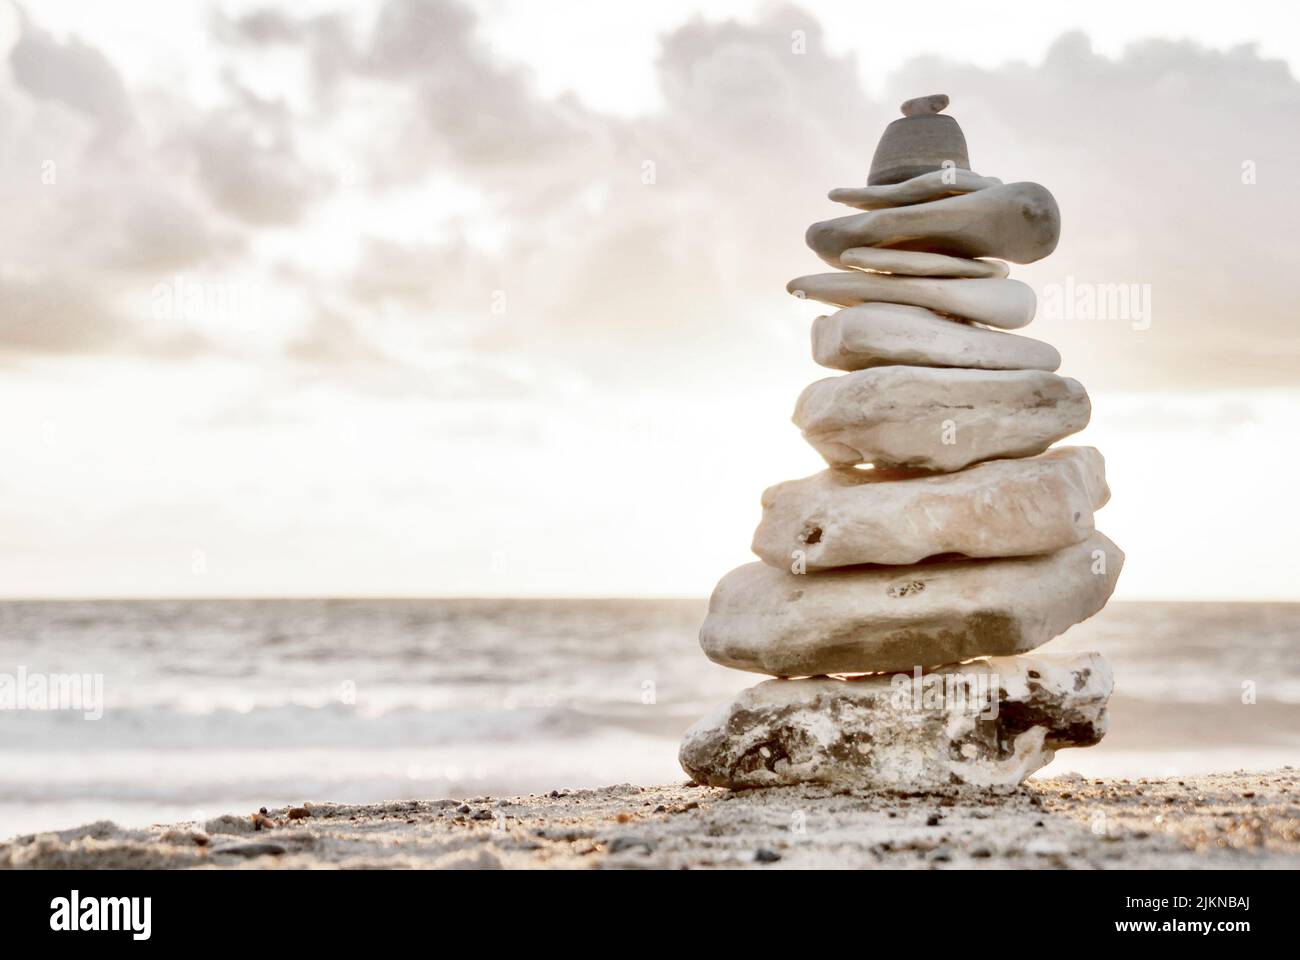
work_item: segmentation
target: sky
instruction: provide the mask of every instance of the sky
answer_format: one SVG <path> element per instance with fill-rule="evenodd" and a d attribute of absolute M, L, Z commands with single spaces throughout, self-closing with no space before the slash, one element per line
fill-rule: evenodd
<path fill-rule="evenodd" d="M 1174 19 L 1156 5 L 925 5 L 698 3 L 613 4 L 388 0 L 371 4 L 141 3 L 129 18 L 105 4 L 48 0 L 0 12 L 0 442 L 0 596 L 459 595 L 704 596 L 728 569 L 746 561 L 763 487 L 821 469 L 789 418 L 800 389 L 828 373 L 811 363 L 807 326 L 819 310 L 784 293 L 786 280 L 819 269 L 802 238 L 808 223 L 838 214 L 826 191 L 863 183 L 877 137 L 905 97 L 948 92 L 978 174 L 1046 184 L 1062 207 L 1063 235 L 1052 257 L 1011 272 L 1039 292 L 1040 313 L 1026 333 L 1054 343 L 1093 399 L 1093 423 L 1074 439 L 1104 452 L 1113 497 L 1097 524 L 1129 554 L 1116 596 L 1129 599 L 1300 599 L 1294 550 L 1300 355 L 1293 295 L 1300 158 L 1300 33 L 1286 4 L 1187 5 Z M 1137 310 L 1091 316 L 1080 291 L 1132 290 Z"/>

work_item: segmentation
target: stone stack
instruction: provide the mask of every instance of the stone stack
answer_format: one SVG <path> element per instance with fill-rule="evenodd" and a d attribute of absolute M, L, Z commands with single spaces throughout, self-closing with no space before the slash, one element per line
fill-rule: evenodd
<path fill-rule="evenodd" d="M 836 270 L 790 282 L 790 292 L 841 308 L 814 321 L 811 346 L 817 363 L 846 373 L 812 383 L 798 399 L 793 420 L 830 469 L 767 489 L 753 548 L 762 561 L 736 568 L 719 582 L 700 633 L 703 650 L 716 663 L 781 678 L 754 686 L 695 725 L 681 743 L 681 765 L 698 782 L 735 788 L 801 783 L 925 790 L 954 783 L 1012 786 L 1051 760 L 1056 748 L 1096 744 L 1104 732 L 1111 673 L 1101 655 L 1024 656 L 1101 609 L 1113 591 L 1124 556 L 1094 528 L 1094 514 L 1109 498 L 1101 454 L 1091 447 L 1048 447 L 1087 425 L 1091 404 L 1081 383 L 1055 374 L 1061 358 L 1051 345 L 1007 332 L 1032 321 L 1037 301 L 1029 286 L 1009 278 L 1006 260 L 1028 264 L 1052 253 L 1059 235 L 1059 211 L 1051 194 L 1037 183 L 1005 183 L 970 172 L 964 136 L 940 95 L 908 101 L 880 141 L 866 187 L 833 190 L 829 197 L 864 212 L 812 225 L 807 244 Z"/>

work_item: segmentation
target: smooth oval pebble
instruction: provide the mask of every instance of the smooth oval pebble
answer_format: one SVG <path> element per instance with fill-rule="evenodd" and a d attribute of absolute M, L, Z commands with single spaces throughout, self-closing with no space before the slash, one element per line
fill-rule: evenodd
<path fill-rule="evenodd" d="M 1013 279 L 951 279 L 924 277 L 908 277 L 857 271 L 810 275 L 790 281 L 786 290 L 795 295 L 845 307 L 871 302 L 884 302 L 919 306 L 961 318 L 1005 329 L 1016 329 L 1031 323 L 1036 310 L 1036 295 L 1028 285 Z"/>
<path fill-rule="evenodd" d="M 266 855 L 282 855 L 287 852 L 287 848 L 279 843 L 268 841 L 239 841 L 216 846 L 212 848 L 212 855 L 229 855 L 247 857 L 256 857 Z"/>
<path fill-rule="evenodd" d="M 948 106 L 950 101 L 948 95 L 940 94 L 936 94 L 908 99 L 901 104 L 900 109 L 905 118 L 940 113 Z"/>
<path fill-rule="evenodd" d="M 1060 212 L 1049 190 L 1031 181 L 996 186 L 957 196 L 837 218 L 813 224 L 807 229 L 806 242 L 821 258 L 833 266 L 842 266 L 839 257 L 848 248 L 865 246 L 890 247 L 968 257 L 993 257 L 1023 264 L 1034 262 L 1054 251 L 1060 235 Z"/>
<path fill-rule="evenodd" d="M 930 171 L 897 183 L 833 189 L 827 196 L 833 201 L 867 211 L 916 204 L 1002 185 L 1001 179 L 980 176 L 968 170 L 955 168 L 948 170 Z"/>
<path fill-rule="evenodd" d="M 988 369 L 1034 369 L 1055 371 L 1061 363 L 1060 353 L 1049 344 L 1035 339 L 1002 332 L 948 318 L 922 307 L 891 303 L 868 303 L 816 318 L 811 331 L 814 362 L 826 367 L 850 372 L 894 364 L 919 366 Z"/>
<path fill-rule="evenodd" d="M 1009 275 L 1009 266 L 1003 261 L 962 258 L 917 251 L 908 251 L 889 248 L 858 247 L 845 250 L 840 259 L 843 265 L 854 269 L 905 276 L 925 276 L 980 279 L 1002 279 Z"/>

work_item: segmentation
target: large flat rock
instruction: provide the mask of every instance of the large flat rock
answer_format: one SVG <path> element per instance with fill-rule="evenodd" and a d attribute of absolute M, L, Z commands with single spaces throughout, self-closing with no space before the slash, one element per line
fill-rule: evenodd
<path fill-rule="evenodd" d="M 943 669 L 928 677 L 774 680 L 756 685 L 699 721 L 686 733 L 678 756 L 685 771 L 698 782 L 712 786 L 740 788 L 817 784 L 853 789 L 868 788 L 925 791 L 966 784 L 982 787 L 1013 787 L 1053 759 L 1056 749 L 1094 745 L 1104 736 L 1107 703 L 1113 684 L 1111 670 L 1099 653 L 1084 653 L 1070 656 L 997 658 Z"/>
<path fill-rule="evenodd" d="M 812 328 L 813 355 L 817 363 L 835 369 L 853 371 L 887 365 L 907 365 L 993 369 L 1035 369 L 1054 371 L 1060 365 L 1060 353 L 1051 345 L 1032 338 L 1005 333 L 951 319 L 922 307 L 890 303 L 868 303 L 816 318 Z"/>
<path fill-rule="evenodd" d="M 1037 370 L 1002 371 L 904 366 L 883 366 L 816 381 L 801 393 L 792 419 L 807 440 L 833 466 L 873 463 L 878 466 L 954 471 L 981 460 L 1037 455 L 1057 441 L 1086 427 L 1091 413 L 1087 393 L 1078 381 Z"/>
<path fill-rule="evenodd" d="M 900 276 L 855 270 L 851 271 L 810 275 L 794 279 L 787 284 L 787 290 L 794 295 L 844 307 L 873 302 L 916 305 L 968 320 L 1006 329 L 1016 329 L 1031 323 L 1036 309 L 1036 296 L 1029 286 L 1017 280 L 993 278 L 979 279 L 966 278 L 958 279 Z"/>
<path fill-rule="evenodd" d="M 861 564 L 912 564 L 944 553 L 977 557 L 1006 557 L 1049 553 L 1086 539 L 1094 529 L 1094 514 L 1109 498 L 1102 455 L 1093 447 L 1063 447 L 1034 458 L 990 461 L 953 473 L 895 479 L 887 470 L 836 469 L 769 487 L 762 496 L 763 516 L 753 538 L 753 551 L 767 564 L 785 570 L 798 561 L 807 572 Z"/>
<path fill-rule="evenodd" d="M 1047 189 L 1036 183 L 1020 182 L 987 188 L 957 196 L 837 218 L 813 224 L 806 233 L 807 244 L 823 259 L 834 266 L 842 266 L 840 255 L 851 247 L 873 246 L 925 251 L 963 257 L 993 257 L 1022 264 L 1034 262 L 1052 253 L 1059 239 L 1060 215 L 1055 199 Z"/>
<path fill-rule="evenodd" d="M 1087 539 L 1047 555 L 998 559 L 964 559 L 904 566 L 856 567 L 801 574 L 755 562 L 730 571 L 714 589 L 700 634 L 701 647 L 710 659 L 725 666 L 783 677 L 901 670 L 957 662 L 974 657 L 1011 655 L 1034 649 L 1100 610 L 1112 593 L 1125 557 L 1107 537 L 1095 532 Z"/>

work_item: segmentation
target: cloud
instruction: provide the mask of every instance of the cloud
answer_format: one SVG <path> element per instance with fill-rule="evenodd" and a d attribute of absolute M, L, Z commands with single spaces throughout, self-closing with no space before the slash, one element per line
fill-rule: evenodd
<path fill-rule="evenodd" d="M 818 468 L 816 455 L 784 420 L 802 386 L 829 373 L 813 365 L 806 336 L 815 308 L 784 293 L 788 279 L 822 268 L 802 240 L 808 223 L 846 212 L 825 199 L 829 188 L 863 183 L 878 136 L 907 96 L 948 92 L 979 173 L 1044 182 L 1058 197 L 1066 226 L 1054 256 L 1012 272 L 1039 289 L 1138 282 L 1153 295 L 1149 330 L 1123 320 L 1039 316 L 1027 333 L 1053 342 L 1096 399 L 1096 437 L 1115 475 L 1106 528 L 1131 549 L 1138 591 L 1288 593 L 1281 579 L 1228 585 L 1203 558 L 1151 574 L 1136 569 L 1183 529 L 1196 492 L 1173 498 L 1188 455 L 1207 450 L 1233 503 L 1272 504 L 1289 476 L 1285 435 L 1297 383 L 1291 298 L 1298 88 L 1287 68 L 1247 47 L 1224 52 L 1154 40 L 1102 58 L 1082 34 L 1066 34 L 1039 61 L 984 68 L 922 56 L 902 67 L 880 98 L 863 92 L 857 60 L 804 9 L 787 5 L 743 21 L 690 20 L 662 33 L 655 62 L 661 105 L 638 115 L 607 116 L 573 95 L 541 93 L 527 70 L 491 49 L 488 5 L 441 0 L 386 0 L 298 17 L 289 5 L 201 19 L 212 41 L 125 62 L 55 31 L 33 10 L 0 66 L 0 358 L 6 444 L 21 453 L 2 476 L 6 522 L 33 548 L 12 552 L 10 593 L 215 592 L 695 592 L 744 554 L 762 485 Z M 1238 519 L 1221 540 L 1245 558 L 1269 547 Z M 463 544 L 511 556 L 506 578 L 466 562 Z M 198 583 L 188 561 L 196 546 L 227 561 Z M 146 549 L 122 564 L 122 520 Z M 589 38 L 577 34 L 546 56 L 583 56 Z M 159 284 L 175 285 L 171 309 L 152 310 Z"/>
<path fill-rule="evenodd" d="M 211 202 L 218 210 L 250 225 L 282 225 L 297 222 L 308 204 L 321 196 L 327 185 L 325 177 L 312 171 L 300 160 L 293 147 L 289 120 L 284 114 L 274 114 L 271 124 L 251 122 L 255 115 L 250 109 L 227 109 L 210 114 L 182 134 L 181 141 L 192 154 L 197 166 L 196 177 Z"/>
<path fill-rule="evenodd" d="M 356 325 L 347 318 L 326 308 L 321 308 L 306 331 L 286 344 L 285 353 L 288 358 L 313 366 L 388 366 L 388 359 L 357 331 Z"/>
<path fill-rule="evenodd" d="M 478 193 L 481 209 L 446 223 L 440 243 L 364 236 L 350 280 L 353 309 L 366 313 L 399 304 L 486 356 L 513 356 L 566 364 L 587 379 L 610 386 L 693 380 L 704 384 L 720 356 L 733 366 L 776 362 L 768 327 L 789 317 L 781 285 L 808 262 L 801 236 L 839 162 L 863 167 L 875 124 L 868 120 L 845 136 L 843 110 L 886 116 L 857 91 L 853 58 L 825 56 L 817 23 L 795 9 L 782 9 L 754 25 L 691 23 L 666 39 L 658 67 L 668 103 L 665 112 L 632 121 L 595 115 L 570 98 L 540 99 L 518 69 L 491 58 L 474 36 L 472 15 L 454 3 L 395 0 L 384 7 L 358 59 L 353 83 L 387 85 L 384 101 L 398 116 L 378 112 L 367 182 L 392 191 L 416 176 L 452 176 Z M 497 235 L 489 249 L 476 248 L 472 234 L 486 227 Z M 802 31 L 812 53 L 792 50 L 794 31 Z M 820 145 L 804 152 L 789 149 L 798 141 Z"/>
<path fill-rule="evenodd" d="M 79 350 L 103 351 L 114 347 L 130 336 L 130 326 L 119 317 L 103 312 L 103 305 L 72 277 L 18 277 L 0 274 L 0 351 L 14 353 L 60 353 Z"/>
<path fill-rule="evenodd" d="M 134 98 L 104 54 L 75 38 L 60 42 L 24 14 L 18 17 L 18 34 L 0 76 L 0 136 L 9 147 L 0 156 L 0 201 L 10 213 L 2 226 L 4 256 L 0 263 L 0 352 L 11 358 L 24 355 L 129 353 L 178 361 L 217 348 L 208 333 L 178 318 L 160 320 L 149 313 L 150 290 L 184 272 L 204 282 L 221 282 L 226 270 L 249 269 L 247 226 L 291 223 L 321 190 L 321 179 L 307 172 L 292 151 L 293 123 L 288 111 L 231 86 L 229 106 L 201 110 L 165 90 Z"/>
<path fill-rule="evenodd" d="M 985 174 L 1041 181 L 1055 192 L 1063 214 L 1063 234 L 1055 254 L 1028 271 L 1037 286 L 1064 290 L 1069 277 L 1076 290 L 1111 284 L 1146 284 L 1151 296 L 1150 328 L 1131 321 L 1039 316 L 1030 332 L 1061 344 L 1067 372 L 1083 371 L 1091 384 L 1127 387 L 1295 384 L 1294 321 L 1287 292 L 1288 224 L 1300 218 L 1300 197 L 1289 183 L 1289 173 L 1300 161 L 1300 136 L 1287 118 L 1300 114 L 1300 88 L 1284 63 L 1265 59 L 1249 46 L 1218 53 L 1192 43 L 1155 40 L 1134 44 L 1115 60 L 1094 53 L 1085 34 L 1073 32 L 1058 39 L 1038 66 L 1010 65 L 993 70 L 931 60 L 912 62 L 894 78 L 892 92 L 899 97 L 922 88 L 948 89 L 971 146 L 972 165 Z"/>
<path fill-rule="evenodd" d="M 124 350 L 176 357 L 176 336 L 194 343 L 182 330 L 156 330 L 131 311 L 130 300 L 146 296 L 152 274 L 177 269 L 233 249 L 235 241 L 215 230 L 189 192 L 144 140 L 118 75 L 100 54 L 75 40 L 61 45 L 23 17 L 20 37 L 9 54 L 9 70 L 0 70 L 0 140 L 8 146 L 0 155 L 0 201 L 7 213 L 0 231 L 0 353 L 11 358 L 25 354 L 104 353 Z"/>
<path fill-rule="evenodd" d="M 1012 63 L 989 69 L 922 56 L 901 68 L 880 101 L 863 93 L 854 56 L 830 54 L 816 17 L 797 6 L 777 7 L 748 22 L 692 20 L 663 35 L 657 65 L 663 108 L 636 118 L 602 116 L 569 95 L 541 96 L 525 70 L 498 57 L 479 35 L 477 13 L 454 0 L 387 0 L 366 18 L 343 12 L 296 17 L 272 8 L 210 19 L 222 102 L 189 108 L 176 92 L 133 95 L 103 55 L 75 39 L 62 44 L 29 22 L 11 56 L 13 83 L 0 94 L 19 109 L 0 123 L 23 144 L 24 195 L 7 194 L 12 209 L 43 214 L 6 223 L 20 266 L 61 279 L 87 277 L 83 298 L 163 270 L 257 269 L 317 307 L 282 339 L 292 363 L 332 366 L 353 355 L 434 368 L 442 355 L 489 369 L 548 370 L 611 389 L 722 390 L 736 377 L 787 379 L 815 375 L 803 348 L 807 323 L 782 292 L 786 279 L 817 267 L 801 238 L 809 222 L 842 212 L 824 199 L 829 188 L 863 182 L 877 137 L 904 97 L 948 91 L 980 173 L 1043 182 L 1058 196 L 1066 228 L 1054 257 L 1014 272 L 1045 294 L 1064 285 L 1140 284 L 1151 293 L 1151 325 L 1041 315 L 1031 332 L 1060 346 L 1067 371 L 1100 388 L 1295 383 L 1289 292 L 1290 227 L 1300 210 L 1287 176 L 1300 159 L 1300 139 L 1288 119 L 1300 104 L 1300 88 L 1285 66 L 1245 47 L 1223 52 L 1163 40 L 1137 44 L 1115 59 L 1096 55 L 1084 34 L 1063 35 L 1038 64 Z M 78 187 L 33 200 L 30 173 L 45 155 L 88 163 Z M 99 352 L 132 343 L 119 321 L 74 323 L 51 343 Z M 308 81 L 305 96 L 269 93 L 253 82 L 270 56 L 297 58 Z M 0 331 L 10 350 L 35 349 L 35 340 Z M 73 298 L 70 313 L 92 318 L 109 312 Z M 312 252 L 323 242 L 345 252 L 323 261 Z"/>
<path fill-rule="evenodd" d="M 328 98 L 341 78 L 355 67 L 355 46 L 344 17 L 340 14 L 324 14 L 298 18 L 278 9 L 267 8 L 252 11 L 242 16 L 232 16 L 217 8 L 210 17 L 210 30 L 216 40 L 235 49 L 241 48 L 264 51 L 288 47 L 300 47 L 307 51 L 316 93 L 323 98 Z"/>
<path fill-rule="evenodd" d="M 92 118 L 107 131 L 117 131 L 131 122 L 132 110 L 121 76 L 101 52 L 74 37 L 65 43 L 59 43 L 47 32 L 34 25 L 26 14 L 20 11 L 21 36 L 10 52 L 10 65 L 14 80 L 20 88 L 38 99 L 60 103 Z"/>

